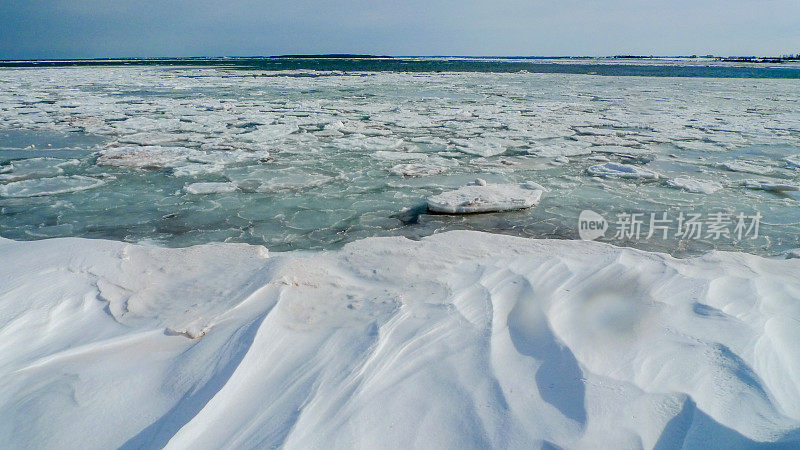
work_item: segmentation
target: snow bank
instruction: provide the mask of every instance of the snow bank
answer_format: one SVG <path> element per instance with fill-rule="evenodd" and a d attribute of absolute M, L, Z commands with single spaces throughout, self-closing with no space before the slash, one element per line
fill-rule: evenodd
<path fill-rule="evenodd" d="M 543 190 L 534 188 L 527 184 L 518 185 L 512 184 L 497 184 L 489 185 L 484 181 L 479 179 L 476 185 L 465 186 L 455 190 L 428 197 L 428 208 L 431 212 L 454 214 L 460 214 L 507 211 L 529 208 L 539 203 Z"/>
<path fill-rule="evenodd" d="M 398 238 L 371 238 L 329 252 L 267 255 L 265 248 L 231 243 L 170 250 L 99 240 L 60 239 L 26 242 L 0 240 L 0 438 L 7 448 L 122 448 L 160 447 L 411 448 L 541 447 L 660 448 L 751 447 L 762 441 L 797 446 L 800 426 L 800 354 L 796 350 L 800 312 L 800 259 L 770 260 L 745 254 L 717 253 L 685 260 L 592 242 L 533 240 L 472 232 L 449 232 L 414 241 Z"/>

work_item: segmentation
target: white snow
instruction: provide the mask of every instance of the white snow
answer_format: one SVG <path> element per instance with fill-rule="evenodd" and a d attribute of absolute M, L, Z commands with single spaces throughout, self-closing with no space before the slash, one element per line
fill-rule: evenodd
<path fill-rule="evenodd" d="M 460 214 L 507 211 L 528 208 L 536 205 L 539 201 L 543 192 L 539 189 L 533 189 L 530 185 L 524 184 L 520 185 L 512 184 L 488 184 L 479 178 L 477 182 L 452 191 L 447 191 L 428 198 L 428 209 L 433 212 L 455 214 Z"/>
<path fill-rule="evenodd" d="M 200 195 L 206 194 L 227 193 L 236 191 L 238 187 L 234 182 L 198 182 L 186 185 L 184 188 L 185 193 Z"/>
<path fill-rule="evenodd" d="M 590 242 L 534 240 L 473 232 L 448 232 L 413 241 L 402 238 L 370 238 L 330 252 L 267 255 L 265 248 L 231 243 L 172 249 L 75 238 L 21 242 L 0 239 L 0 440 L 8 448 L 255 448 L 537 448 L 542 446 L 608 448 L 746 448 L 769 442 L 796 448 L 800 423 L 800 354 L 795 351 L 800 317 L 800 261 L 720 252 L 689 260 Z"/>
<path fill-rule="evenodd" d="M 591 166 L 585 170 L 589 175 L 594 176 L 610 178 L 648 179 L 655 179 L 659 178 L 658 173 L 642 167 L 626 164 L 611 162 Z"/>
<path fill-rule="evenodd" d="M 666 182 L 668 186 L 684 190 L 695 193 L 711 194 L 723 188 L 722 184 L 713 181 L 701 180 L 686 176 L 680 176 Z"/>

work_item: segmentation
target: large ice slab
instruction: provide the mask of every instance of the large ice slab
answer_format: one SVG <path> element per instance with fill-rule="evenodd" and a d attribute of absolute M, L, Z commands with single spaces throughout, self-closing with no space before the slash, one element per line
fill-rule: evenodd
<path fill-rule="evenodd" d="M 461 214 L 508 211 L 528 208 L 536 205 L 543 194 L 542 190 L 527 184 L 487 184 L 483 182 L 475 185 L 468 185 L 452 191 L 448 191 L 428 198 L 428 210 L 438 213 Z"/>

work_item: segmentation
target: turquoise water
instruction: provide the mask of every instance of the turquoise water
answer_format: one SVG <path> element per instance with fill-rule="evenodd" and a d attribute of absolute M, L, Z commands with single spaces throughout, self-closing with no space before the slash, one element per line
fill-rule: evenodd
<path fill-rule="evenodd" d="M 797 192 L 756 190 L 744 186 L 747 180 L 776 185 L 800 185 L 800 169 L 791 163 L 800 152 L 800 89 L 797 68 L 672 62 L 656 63 L 438 60 L 248 60 L 166 61 L 143 64 L 2 68 L 0 76 L 0 236 L 17 239 L 78 236 L 181 246 L 214 241 L 255 242 L 276 250 L 333 248 L 362 237 L 384 235 L 422 236 L 449 229 L 474 229 L 534 237 L 577 238 L 577 215 L 588 208 L 612 221 L 618 213 L 666 214 L 727 212 L 763 215 L 758 239 L 614 239 L 611 232 L 600 240 L 683 256 L 715 248 L 776 255 L 800 246 L 800 197 Z M 538 207 L 519 212 L 458 216 L 428 215 L 425 198 L 479 178 L 492 183 L 535 181 L 549 189 Z M 613 179 L 591 177 L 586 170 L 605 159 L 659 172 L 659 180 Z M 713 193 L 694 193 L 671 187 L 668 181 L 685 176 L 722 185 Z M 190 185 L 202 182 L 226 183 L 219 193 L 192 195 Z"/>

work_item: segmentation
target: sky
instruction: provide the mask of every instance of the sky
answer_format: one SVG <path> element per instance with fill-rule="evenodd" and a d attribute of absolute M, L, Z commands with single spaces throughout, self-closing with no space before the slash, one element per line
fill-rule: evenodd
<path fill-rule="evenodd" d="M 765 56 L 800 53 L 800 0 L 527 0 L 460 1 L 450 0 L 297 0 L 293 1 L 243 0 L 0 0 L 0 59 L 42 59 L 65 58 L 213 56 L 253 56 L 287 54 L 355 53 L 399 56 L 422 55 L 505 56 L 601 56 L 621 54 L 652 55 L 715 54 L 725 56 L 752 55 Z"/>

